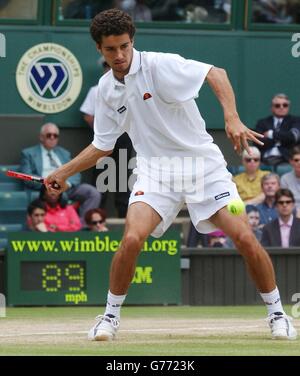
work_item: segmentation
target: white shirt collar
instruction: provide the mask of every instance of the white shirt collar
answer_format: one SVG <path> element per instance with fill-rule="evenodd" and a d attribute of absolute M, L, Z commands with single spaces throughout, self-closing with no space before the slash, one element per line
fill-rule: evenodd
<path fill-rule="evenodd" d="M 132 60 L 128 74 L 124 77 L 126 83 L 126 77 L 133 75 L 137 73 L 141 66 L 141 52 L 140 52 L 133 48 L 133 55 Z M 124 84 L 119 81 L 114 77 L 115 85 L 118 86 L 124 86 Z"/>
<path fill-rule="evenodd" d="M 141 66 L 141 52 L 140 52 L 133 48 L 133 56 L 129 72 L 127 75 L 127 76 L 129 75 L 136 74 L 140 68 Z"/>
<path fill-rule="evenodd" d="M 282 123 L 284 119 L 283 117 L 279 117 L 273 116 L 273 120 L 276 121 L 276 124 L 279 120 L 281 124 Z"/>
<path fill-rule="evenodd" d="M 287 226 L 292 227 L 293 221 L 293 214 L 292 214 L 289 219 L 287 223 L 283 222 L 281 218 L 279 216 L 278 220 L 279 218 L 279 223 L 280 227 L 283 226 Z"/>
<path fill-rule="evenodd" d="M 47 149 L 42 145 L 44 144 L 40 144 L 42 152 L 42 153 L 47 154 L 49 154 L 47 153 L 53 149 L 49 150 Z"/>

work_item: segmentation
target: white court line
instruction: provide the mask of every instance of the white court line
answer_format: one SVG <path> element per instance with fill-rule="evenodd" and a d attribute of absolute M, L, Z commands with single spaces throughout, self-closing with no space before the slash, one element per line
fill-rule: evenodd
<path fill-rule="evenodd" d="M 251 325 L 247 326 L 238 326 L 214 327 L 199 327 L 179 328 L 161 328 L 153 329 L 155 328 L 143 329 L 139 329 L 119 330 L 122 332 L 154 332 L 159 331 L 157 332 L 172 331 L 195 331 L 208 330 L 212 330 L 214 331 L 219 329 L 222 330 L 230 330 L 235 329 L 233 330 L 240 329 L 248 329 L 259 328 L 262 326 L 258 325 Z"/>
<path fill-rule="evenodd" d="M 133 332 L 135 333 L 142 332 L 140 333 L 151 332 L 170 332 L 175 333 L 173 332 L 190 331 L 205 331 L 210 330 L 215 331 L 219 330 L 224 331 L 229 330 L 233 330 L 237 331 L 238 329 L 242 330 L 249 329 L 261 328 L 261 325 L 250 325 L 246 326 L 238 326 L 240 327 L 235 326 L 217 327 L 185 328 L 159 328 L 155 329 L 151 328 L 141 329 L 123 329 L 118 332 L 125 332 L 129 333 Z M 27 336 L 25 337 L 32 336 L 55 335 L 64 335 L 83 334 L 87 334 L 89 331 L 71 331 L 73 332 L 67 331 L 69 332 L 39 332 L 33 333 L 35 332 L 23 333 L 5 334 L 0 335 L 0 338 L 20 337 Z"/>

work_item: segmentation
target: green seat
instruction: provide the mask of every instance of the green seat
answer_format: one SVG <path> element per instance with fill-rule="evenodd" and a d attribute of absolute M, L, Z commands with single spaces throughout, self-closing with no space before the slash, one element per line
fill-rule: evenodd
<path fill-rule="evenodd" d="M 234 176 L 242 173 L 245 172 L 245 169 L 243 165 L 234 166 L 230 165 L 231 166 L 227 166 L 227 168 L 232 175 L 234 175 Z M 263 163 L 260 167 L 260 169 L 264 171 L 268 171 L 273 172 L 274 169 L 273 166 L 263 165 Z"/>
<path fill-rule="evenodd" d="M 265 171 L 274 172 L 274 166 L 266 165 L 262 164 L 260 167 L 261 170 Z"/>
<path fill-rule="evenodd" d="M 19 210 L 26 210 L 28 205 L 28 196 L 26 192 L 25 191 L 21 191 L 19 192 L 0 192 L 0 211 Z"/>
<path fill-rule="evenodd" d="M 22 182 L 23 181 L 17 181 L 17 180 L 14 182 L 0 182 L 0 191 L 3 192 L 21 191 L 24 190 L 24 186 Z"/>
<path fill-rule="evenodd" d="M 39 191 L 27 190 L 26 189 L 28 199 L 28 203 L 30 203 L 34 200 L 39 198 L 40 193 Z"/>
<path fill-rule="evenodd" d="M 276 167 L 276 173 L 280 176 L 293 170 L 292 166 L 289 164 L 282 164 L 277 166 Z"/>
<path fill-rule="evenodd" d="M 2 250 L 6 248 L 7 246 L 8 241 L 7 238 L 0 238 L 0 250 Z"/>
<path fill-rule="evenodd" d="M 26 210 L 13 210 L 1 211 L 0 209 L 0 224 L 5 223 L 10 224 L 21 223 L 25 223 L 27 214 Z"/>
<path fill-rule="evenodd" d="M 15 224 L 0 224 L 0 233 L 3 232 L 9 232 L 22 231 L 23 229 L 23 225 L 18 223 L 19 224 L 13 223 Z"/>
<path fill-rule="evenodd" d="M 0 223 L 6 223 L 10 224 L 19 223 L 24 223 L 26 218 L 26 214 L 28 203 L 28 195 L 24 190 L 19 192 L 0 192 Z"/>
<path fill-rule="evenodd" d="M 17 180 L 14 178 L 8 177 L 6 174 L 7 170 L 19 171 L 20 165 L 0 165 L 0 182 L 4 182 L 11 183 L 11 182 Z"/>

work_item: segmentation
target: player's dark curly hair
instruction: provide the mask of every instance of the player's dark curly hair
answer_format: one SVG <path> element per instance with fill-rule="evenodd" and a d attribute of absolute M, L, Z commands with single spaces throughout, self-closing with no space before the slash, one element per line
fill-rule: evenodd
<path fill-rule="evenodd" d="M 91 35 L 95 42 L 101 44 L 102 36 L 119 35 L 125 34 L 129 34 L 130 39 L 133 39 L 135 32 L 135 27 L 131 18 L 130 15 L 118 9 L 108 9 L 110 10 L 103 11 L 97 14 L 93 19 L 90 26 L 90 31 Z"/>

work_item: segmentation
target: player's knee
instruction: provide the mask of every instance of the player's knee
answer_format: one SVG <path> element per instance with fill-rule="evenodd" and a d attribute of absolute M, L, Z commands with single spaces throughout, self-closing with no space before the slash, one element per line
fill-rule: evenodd
<path fill-rule="evenodd" d="M 238 250 L 239 250 L 241 254 L 246 254 L 249 256 L 253 256 L 254 258 L 257 252 L 257 249 L 256 244 L 257 246 L 257 241 L 252 231 L 250 230 L 246 230 L 248 231 L 244 231 L 238 232 L 233 240 Z"/>
<path fill-rule="evenodd" d="M 142 249 L 144 241 L 144 239 L 137 234 L 135 233 L 129 233 L 125 234 L 122 240 L 122 249 L 128 252 L 133 252 L 137 253 L 138 252 Z"/>

